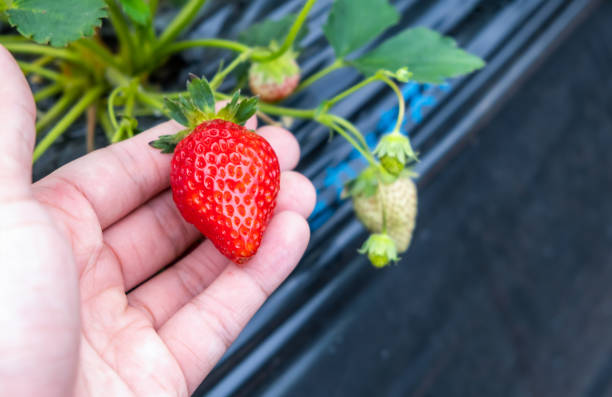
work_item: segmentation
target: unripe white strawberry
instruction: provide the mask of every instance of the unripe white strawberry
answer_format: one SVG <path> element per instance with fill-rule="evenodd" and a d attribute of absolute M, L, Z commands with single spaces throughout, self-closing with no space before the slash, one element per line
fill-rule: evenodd
<path fill-rule="evenodd" d="M 395 242 L 398 253 L 405 252 L 409 247 L 416 222 L 417 210 L 417 189 L 409 174 L 403 173 L 392 182 L 386 183 L 379 181 L 374 193 L 365 191 L 352 194 L 354 209 L 358 217 L 368 230 L 374 233 L 383 233 L 383 212 L 386 220 L 386 232 Z"/>
<path fill-rule="evenodd" d="M 249 70 L 249 86 L 254 95 L 258 95 L 262 101 L 273 103 L 284 99 L 293 93 L 298 85 L 300 80 L 300 69 L 296 59 L 296 54 L 292 51 L 288 51 L 278 58 L 268 62 L 257 62 L 252 64 Z"/>

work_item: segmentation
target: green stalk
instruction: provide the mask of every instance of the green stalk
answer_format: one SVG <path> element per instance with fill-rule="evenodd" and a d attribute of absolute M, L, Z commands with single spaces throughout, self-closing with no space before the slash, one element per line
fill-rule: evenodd
<path fill-rule="evenodd" d="M 41 101 L 50 97 L 62 91 L 63 87 L 63 85 L 59 83 L 55 82 L 40 90 L 34 94 L 34 100 L 37 102 Z"/>
<path fill-rule="evenodd" d="M 334 122 L 325 122 L 325 119 L 321 119 L 322 123 L 338 133 L 352 145 L 371 165 L 375 167 L 379 167 L 380 165 L 368 151 L 361 148 L 359 144 L 355 141 L 351 135 L 350 135 L 344 130 Z"/>
<path fill-rule="evenodd" d="M 0 35 L 0 42 L 4 45 L 7 43 L 15 42 L 19 42 L 23 43 L 28 42 L 28 39 L 20 35 Z"/>
<path fill-rule="evenodd" d="M 163 52 L 164 47 L 178 37 L 181 33 L 193 20 L 197 15 L 198 12 L 206 2 L 206 0 L 190 0 L 181 10 L 175 18 L 174 18 L 161 35 L 153 50 L 153 54 L 155 54 L 159 51 Z"/>
<path fill-rule="evenodd" d="M 295 94 L 300 92 L 311 85 L 318 80 L 330 73 L 338 69 L 342 68 L 346 66 L 344 60 L 340 59 L 336 59 L 332 64 L 321 70 L 310 77 L 301 83 L 297 88 L 294 93 Z"/>
<path fill-rule="evenodd" d="M 112 53 L 105 47 L 99 43 L 94 39 L 84 39 L 74 43 L 74 44 L 85 48 L 95 54 L 101 60 L 105 63 L 110 65 L 115 68 L 121 70 L 122 68 L 118 61 L 117 61 Z"/>
<path fill-rule="evenodd" d="M 165 115 L 165 109 L 164 105 L 162 101 L 158 100 L 153 96 L 156 94 L 150 94 L 139 89 L 136 94 L 136 98 L 142 103 L 148 106 L 164 113 Z"/>
<path fill-rule="evenodd" d="M 62 114 L 74 101 L 77 95 L 77 90 L 71 90 L 73 91 L 66 92 L 40 119 L 36 124 L 36 131 L 39 135 L 43 129 L 47 127 L 50 123 Z"/>
<path fill-rule="evenodd" d="M 215 91 L 220 85 L 228 74 L 238 66 L 249 58 L 251 52 L 250 50 L 242 53 L 237 57 L 223 70 L 215 75 L 215 76 L 210 83 L 211 88 Z"/>
<path fill-rule="evenodd" d="M 53 61 L 55 59 L 54 58 L 48 55 L 44 55 L 46 56 L 42 56 L 31 63 L 34 65 L 43 67 L 47 65 Z"/>
<path fill-rule="evenodd" d="M 295 21 L 280 48 L 275 51 L 271 53 L 259 55 L 253 55 L 252 59 L 257 62 L 264 62 L 273 60 L 283 55 L 286 51 L 290 49 L 294 42 L 310 11 L 310 10 L 317 0 L 308 0 L 298 15 Z"/>
<path fill-rule="evenodd" d="M 349 121 L 337 115 L 329 114 L 328 116 L 332 121 L 341 126 L 353 134 L 358 140 L 362 145 L 363 149 L 369 151 L 369 148 L 362 133 Z"/>
<path fill-rule="evenodd" d="M 128 136 L 128 138 L 134 136 L 132 125 L 132 120 L 136 94 L 136 88 L 134 87 L 134 83 L 132 83 L 126 100 L 126 104 L 124 110 L 125 115 L 128 119 L 126 129 Z M 125 123 L 126 118 L 122 121 Z"/>
<path fill-rule="evenodd" d="M 121 11 L 114 0 L 106 0 L 109 12 L 109 18 L 116 32 L 120 46 L 120 50 L 129 67 L 132 68 L 132 54 L 134 54 L 134 47 L 128 25 Z"/>
<path fill-rule="evenodd" d="M 99 86 L 92 89 L 75 104 L 68 112 L 49 132 L 38 144 L 34 150 L 33 157 L 33 162 L 36 162 L 40 157 L 57 138 L 68 128 L 73 124 L 76 120 L 87 108 L 90 105 L 101 96 L 104 91 L 104 87 Z"/>
<path fill-rule="evenodd" d="M 48 79 L 52 81 L 63 81 L 65 77 L 58 73 L 42 67 L 29 63 L 21 61 L 17 61 L 20 67 L 25 73 L 33 73 L 39 75 Z"/>
<path fill-rule="evenodd" d="M 75 63 L 84 67 L 85 65 L 81 58 L 75 53 L 67 49 L 56 48 L 30 43 L 1 43 L 10 51 L 16 53 L 33 54 L 54 57 Z"/>
<path fill-rule="evenodd" d="M 119 129 L 119 124 L 116 119 L 114 108 L 117 95 L 123 91 L 126 87 L 122 86 L 118 86 L 110 93 L 107 104 L 107 110 L 110 121 L 112 126 L 115 131 Z"/>
<path fill-rule="evenodd" d="M 399 109 L 398 110 L 398 115 L 395 127 L 392 133 L 400 134 L 401 126 L 404 118 L 405 112 L 405 101 L 404 97 L 396 83 L 394 82 L 388 77 L 382 74 L 378 78 L 390 86 L 397 96 Z"/>
<path fill-rule="evenodd" d="M 258 106 L 261 111 L 268 114 L 282 116 L 286 116 L 307 119 L 314 119 L 316 115 L 315 110 L 299 109 L 295 109 L 277 106 L 264 103 L 260 102 Z"/>
<path fill-rule="evenodd" d="M 325 101 L 324 105 L 326 109 L 330 109 L 338 102 L 369 84 L 375 81 L 379 80 L 379 76 L 375 75 L 370 77 L 366 79 L 346 90 L 329 100 Z"/>
<path fill-rule="evenodd" d="M 237 52 L 244 52 L 250 50 L 250 47 L 240 43 L 228 40 L 218 39 L 197 39 L 195 40 L 190 40 L 180 41 L 169 45 L 158 55 L 161 58 L 168 56 L 174 53 L 182 51 L 186 49 L 201 47 L 211 47 L 215 48 L 226 49 Z"/>
<path fill-rule="evenodd" d="M 104 106 L 100 106 L 98 119 L 103 129 L 108 140 L 111 141 L 114 132 L 108 115 L 107 110 Z"/>

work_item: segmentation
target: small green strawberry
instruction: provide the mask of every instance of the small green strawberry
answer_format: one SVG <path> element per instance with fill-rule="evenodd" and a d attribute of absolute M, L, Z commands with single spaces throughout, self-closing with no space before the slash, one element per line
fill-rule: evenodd
<path fill-rule="evenodd" d="M 408 138 L 398 132 L 392 132 L 382 137 L 374 151 L 374 154 L 380 159 L 381 163 L 386 170 L 393 175 L 398 176 L 402 171 L 407 163 L 413 161 L 417 161 L 417 156 L 413 150 L 410 142 Z"/>
<path fill-rule="evenodd" d="M 300 69 L 296 59 L 296 53 L 290 49 L 278 58 L 267 62 L 256 62 L 252 64 L 249 70 L 249 86 L 254 95 L 258 95 L 262 101 L 272 103 L 283 100 L 294 92 L 299 83 L 301 75 Z"/>
<path fill-rule="evenodd" d="M 383 233 L 386 219 L 386 232 L 395 242 L 398 253 L 405 252 L 409 247 L 416 222 L 417 208 L 417 189 L 408 171 L 404 171 L 397 179 L 382 175 L 375 168 L 369 167 L 361 173 L 359 177 L 349 184 L 348 192 L 352 197 L 354 208 L 357 216 L 369 231 L 376 233 Z"/>
<path fill-rule="evenodd" d="M 394 240 L 388 235 L 384 233 L 377 233 L 370 236 L 363 245 L 358 252 L 362 254 L 367 254 L 370 261 L 375 267 L 380 268 L 384 267 L 391 262 L 396 262 L 399 260 Z"/>

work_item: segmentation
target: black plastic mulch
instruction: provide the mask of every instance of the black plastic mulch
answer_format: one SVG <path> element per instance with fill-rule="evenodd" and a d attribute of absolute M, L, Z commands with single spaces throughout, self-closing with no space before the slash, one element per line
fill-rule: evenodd
<path fill-rule="evenodd" d="M 257 390 L 244 391 L 243 395 L 298 396 L 612 396 L 612 43 L 612 2 L 606 2 L 574 32 L 504 107 L 502 111 L 480 131 L 476 140 L 454 161 L 446 165 L 437 179 L 420 195 L 421 211 L 414 246 L 397 267 L 387 270 L 356 297 L 328 310 L 290 342 L 252 385 L 261 384 Z"/>

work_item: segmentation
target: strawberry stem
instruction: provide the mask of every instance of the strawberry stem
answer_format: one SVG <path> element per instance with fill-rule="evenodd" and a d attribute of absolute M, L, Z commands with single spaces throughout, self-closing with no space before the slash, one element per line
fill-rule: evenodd
<path fill-rule="evenodd" d="M 240 43 L 228 40 L 218 39 L 198 39 L 194 40 L 186 40 L 177 42 L 168 46 L 160 53 L 156 56 L 162 58 L 187 49 L 202 47 L 210 47 L 231 50 L 237 52 L 245 52 L 251 50 L 250 47 Z"/>
<path fill-rule="evenodd" d="M 180 35 L 183 30 L 190 24 L 197 15 L 199 10 L 203 7 L 207 0 L 191 0 L 185 4 L 178 14 L 167 27 L 161 35 L 153 49 L 151 56 L 156 57 L 159 52 L 163 53 L 166 46 Z"/>
<path fill-rule="evenodd" d="M 20 61 L 17 62 L 24 73 L 32 73 L 40 76 L 52 81 L 61 82 L 65 81 L 65 77 L 56 72 L 40 66 L 35 65 L 31 63 Z"/>
<path fill-rule="evenodd" d="M 346 66 L 344 60 L 340 59 L 336 59 L 332 64 L 323 69 L 311 76 L 300 84 L 293 93 L 294 95 L 300 92 L 328 74 L 338 69 L 342 68 Z"/>
<path fill-rule="evenodd" d="M 48 98 L 57 94 L 62 91 L 64 85 L 58 82 L 53 82 L 55 83 L 50 84 L 46 87 L 38 91 L 34 94 L 34 98 L 35 102 L 38 102 Z"/>
<path fill-rule="evenodd" d="M 104 91 L 104 86 L 97 86 L 87 92 L 68 112 L 49 132 L 38 144 L 34 150 L 33 157 L 33 162 L 36 162 L 40 157 L 48 148 L 82 113 L 94 102 L 99 98 Z"/>
<path fill-rule="evenodd" d="M 381 73 L 377 75 L 379 79 L 384 82 L 394 91 L 397 96 L 398 100 L 398 114 L 395 127 L 392 133 L 396 134 L 400 134 L 402 124 L 404 119 L 406 106 L 404 97 L 396 83 L 384 74 Z"/>
<path fill-rule="evenodd" d="M 210 87 L 215 91 L 221 84 L 227 75 L 233 71 L 237 67 L 248 59 L 252 52 L 249 48 L 249 50 L 242 53 L 237 57 L 223 70 L 217 73 L 214 77 L 210 83 Z"/>
<path fill-rule="evenodd" d="M 116 4 L 115 0 L 106 0 L 106 4 L 108 5 L 108 16 L 116 32 L 118 40 L 120 44 L 120 51 L 124 60 L 128 64 L 124 65 L 130 70 L 132 69 L 132 54 L 135 54 L 134 46 L 127 22 L 124 17 L 123 14 Z"/>
<path fill-rule="evenodd" d="M 40 134 L 44 128 L 46 128 L 50 122 L 54 120 L 68 108 L 73 102 L 76 99 L 78 92 L 77 90 L 71 90 L 64 93 L 60 98 L 39 120 L 36 124 L 36 133 Z"/>
<path fill-rule="evenodd" d="M 56 48 L 25 42 L 6 42 L 0 38 L 0 43 L 8 50 L 15 53 L 43 55 L 47 55 L 55 58 L 73 62 L 75 64 L 82 66 L 86 66 L 82 59 L 74 52 L 68 49 Z"/>
<path fill-rule="evenodd" d="M 305 21 L 312 7 L 316 2 L 318 0 L 307 0 L 305 4 L 294 22 L 282 45 L 276 50 L 270 53 L 260 55 L 258 54 L 254 54 L 251 59 L 256 62 L 266 62 L 271 61 L 281 56 L 291 48 Z"/>

